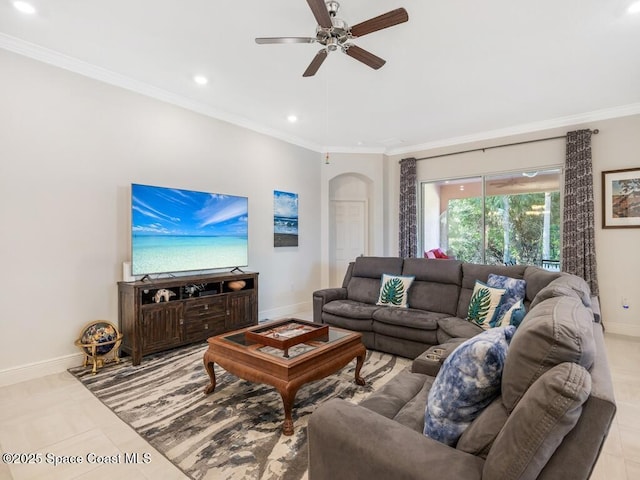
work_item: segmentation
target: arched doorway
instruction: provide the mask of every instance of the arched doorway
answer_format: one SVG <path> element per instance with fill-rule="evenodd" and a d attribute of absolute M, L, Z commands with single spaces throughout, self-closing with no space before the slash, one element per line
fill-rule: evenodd
<path fill-rule="evenodd" d="M 369 228 L 371 181 L 360 174 L 346 173 L 333 178 L 329 183 L 329 196 L 330 200 L 329 217 L 329 281 L 331 286 L 340 286 L 349 262 L 353 261 L 357 256 L 369 254 Z"/>

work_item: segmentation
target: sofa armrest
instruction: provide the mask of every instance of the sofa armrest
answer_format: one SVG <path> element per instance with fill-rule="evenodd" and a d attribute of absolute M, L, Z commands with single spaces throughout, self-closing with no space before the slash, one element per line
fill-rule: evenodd
<path fill-rule="evenodd" d="M 411 369 L 412 373 L 420 373 L 435 377 L 438 373 L 442 364 L 446 359 L 457 347 L 468 339 L 466 338 L 453 338 L 442 344 L 433 346 L 414 359 Z M 432 358 L 431 355 L 436 354 L 434 353 L 438 352 L 437 358 Z"/>
<path fill-rule="evenodd" d="M 402 479 L 407 480 L 417 479 L 426 480 L 459 479 L 470 480 L 481 479 L 484 460 L 473 455 L 460 451 L 429 438 L 418 432 L 365 408 L 340 399 L 333 399 L 322 404 L 310 417 L 308 426 L 309 456 L 309 480 L 361 479 L 372 480 Z"/>
<path fill-rule="evenodd" d="M 313 321 L 316 323 L 323 323 L 321 316 L 323 307 L 325 304 L 335 300 L 342 300 L 347 298 L 347 288 L 328 288 L 326 289 L 318 290 L 313 293 Z"/>

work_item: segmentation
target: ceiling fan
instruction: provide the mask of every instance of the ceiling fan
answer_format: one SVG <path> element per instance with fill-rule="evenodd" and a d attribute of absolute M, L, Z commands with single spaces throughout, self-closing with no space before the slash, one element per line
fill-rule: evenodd
<path fill-rule="evenodd" d="M 336 15 L 340 5 L 337 1 L 306 0 L 318 24 L 315 37 L 259 37 L 255 39 L 257 44 L 310 43 L 319 43 L 324 46 L 315 56 L 303 74 L 303 77 L 314 76 L 330 52 L 340 48 L 344 53 L 376 70 L 385 64 L 385 60 L 349 42 L 349 40 L 408 21 L 408 14 L 404 8 L 399 8 L 360 23 L 351 27 L 343 20 Z"/>

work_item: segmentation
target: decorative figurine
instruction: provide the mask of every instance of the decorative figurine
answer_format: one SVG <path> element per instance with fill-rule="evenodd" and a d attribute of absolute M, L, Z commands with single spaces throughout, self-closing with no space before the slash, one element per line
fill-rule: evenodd
<path fill-rule="evenodd" d="M 163 299 L 165 302 L 169 302 L 170 298 L 171 297 L 176 295 L 174 292 L 167 289 L 160 289 L 155 293 L 154 298 L 154 302 L 156 303 L 160 303 Z"/>

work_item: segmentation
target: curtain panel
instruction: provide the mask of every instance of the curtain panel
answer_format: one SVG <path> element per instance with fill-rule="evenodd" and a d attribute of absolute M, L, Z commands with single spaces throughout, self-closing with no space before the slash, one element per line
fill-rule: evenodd
<path fill-rule="evenodd" d="M 399 256 L 403 258 L 416 257 L 417 251 L 417 198 L 416 191 L 417 187 L 416 158 L 408 158 L 400 161 L 400 187 L 399 210 Z"/>
<path fill-rule="evenodd" d="M 587 282 L 593 295 L 599 295 L 596 266 L 593 177 L 591 146 L 591 130 L 580 130 L 567 133 L 564 195 L 563 224 L 562 270 L 581 277 Z"/>

